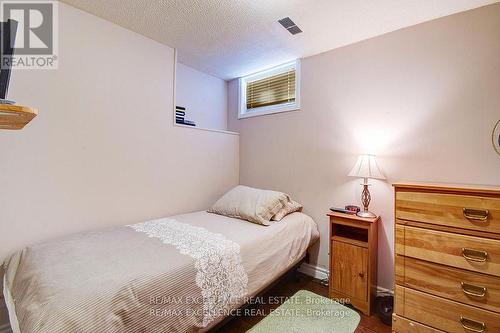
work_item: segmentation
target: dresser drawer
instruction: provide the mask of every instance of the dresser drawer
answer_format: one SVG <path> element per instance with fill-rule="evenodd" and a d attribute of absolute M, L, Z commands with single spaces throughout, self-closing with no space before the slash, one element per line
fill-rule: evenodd
<path fill-rule="evenodd" d="M 394 314 L 393 315 L 392 328 L 393 332 L 400 333 L 412 332 L 413 333 L 443 333 L 445 332 L 430 327 L 417 322 L 412 321 Z"/>
<path fill-rule="evenodd" d="M 400 286 L 396 286 L 396 293 L 400 300 L 396 309 L 396 314 L 418 322 L 422 322 L 431 327 L 451 333 L 478 332 L 500 332 L 500 314 L 455 302 Z"/>
<path fill-rule="evenodd" d="M 464 269 L 493 275 L 500 276 L 500 240 L 496 240 L 432 230 L 422 228 L 399 225 L 396 225 L 396 239 L 395 250 L 396 254 L 428 261 Z"/>
<path fill-rule="evenodd" d="M 500 198 L 496 197 L 478 196 L 437 193 L 431 193 L 404 191 L 396 192 L 396 218 L 406 220 L 459 228 L 474 230 L 493 233 L 500 233 Z"/>
<path fill-rule="evenodd" d="M 500 278 L 436 264 L 408 257 L 396 256 L 396 283 L 408 287 L 442 297 L 470 305 L 479 307 L 496 312 L 500 312 Z"/>

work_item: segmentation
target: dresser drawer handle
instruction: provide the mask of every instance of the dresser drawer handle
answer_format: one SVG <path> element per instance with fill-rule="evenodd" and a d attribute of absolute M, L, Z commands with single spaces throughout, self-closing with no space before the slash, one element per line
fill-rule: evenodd
<path fill-rule="evenodd" d="M 462 316 L 460 316 L 460 322 L 463 328 L 469 331 L 479 333 L 485 332 L 486 328 L 486 324 L 484 322 L 480 322 L 466 318 Z"/>
<path fill-rule="evenodd" d="M 463 292 L 467 295 L 483 298 L 486 294 L 487 288 L 485 287 L 478 286 L 471 284 L 463 282 L 461 282 L 461 287 Z"/>
<path fill-rule="evenodd" d="M 480 262 L 484 262 L 487 260 L 488 254 L 486 251 L 477 250 L 468 248 L 462 248 L 462 254 L 464 258 L 471 261 Z"/>
<path fill-rule="evenodd" d="M 477 209 L 463 208 L 463 214 L 466 219 L 474 221 L 480 221 L 484 222 L 488 219 L 489 211 L 485 209 L 484 210 L 480 209 Z"/>

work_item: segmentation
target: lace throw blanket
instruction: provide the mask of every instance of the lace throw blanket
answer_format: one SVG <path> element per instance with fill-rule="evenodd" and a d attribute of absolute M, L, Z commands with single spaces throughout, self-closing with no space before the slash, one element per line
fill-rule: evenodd
<path fill-rule="evenodd" d="M 168 218 L 164 218 L 132 225 L 127 225 L 136 231 L 146 233 L 149 237 L 158 238 L 164 243 L 175 246 L 181 254 L 190 256 L 194 260 L 194 264 L 197 271 L 196 276 L 196 284 L 201 290 L 203 301 L 203 326 L 207 325 L 220 316 L 227 314 L 233 304 L 237 304 L 246 296 L 247 290 L 248 277 L 241 263 L 240 252 L 240 246 L 236 243 L 219 234 L 213 233 L 203 228 L 193 226 Z"/>

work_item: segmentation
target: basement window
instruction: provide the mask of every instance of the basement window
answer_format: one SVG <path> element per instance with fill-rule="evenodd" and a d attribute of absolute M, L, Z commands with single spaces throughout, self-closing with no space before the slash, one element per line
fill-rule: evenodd
<path fill-rule="evenodd" d="M 278 66 L 268 70 L 263 71 L 243 77 L 239 79 L 239 119 L 262 115 L 296 110 L 300 110 L 300 63 L 297 59 L 297 61 Z"/>

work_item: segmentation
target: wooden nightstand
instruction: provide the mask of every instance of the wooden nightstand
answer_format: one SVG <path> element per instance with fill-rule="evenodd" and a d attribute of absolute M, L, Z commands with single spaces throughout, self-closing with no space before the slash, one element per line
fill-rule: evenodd
<path fill-rule="evenodd" d="M 354 215 L 332 212 L 327 214 L 330 219 L 329 236 L 330 234 L 330 270 L 329 293 L 330 298 L 350 303 L 365 314 L 370 315 L 373 302 L 376 296 L 377 282 L 377 251 L 378 225 L 379 217 L 373 218 L 361 218 Z"/>

